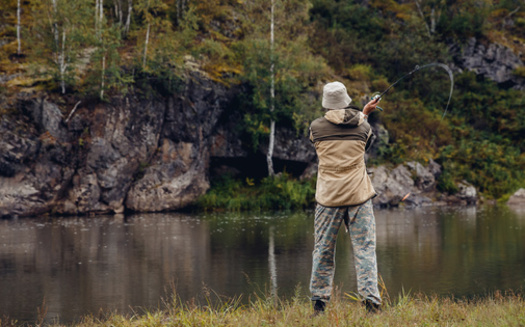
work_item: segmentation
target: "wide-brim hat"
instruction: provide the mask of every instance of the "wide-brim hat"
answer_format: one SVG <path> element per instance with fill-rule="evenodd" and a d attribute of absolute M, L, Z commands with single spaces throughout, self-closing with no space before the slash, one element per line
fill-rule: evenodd
<path fill-rule="evenodd" d="M 330 109 L 342 109 L 348 107 L 352 100 L 348 94 L 345 86 L 340 82 L 333 82 L 325 85 L 323 91 L 323 95 L 322 104 L 323 108 Z"/>

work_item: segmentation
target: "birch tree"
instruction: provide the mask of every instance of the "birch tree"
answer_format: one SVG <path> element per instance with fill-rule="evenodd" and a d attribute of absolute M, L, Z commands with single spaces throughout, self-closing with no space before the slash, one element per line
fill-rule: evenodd
<path fill-rule="evenodd" d="M 176 7 L 177 17 L 177 21 L 180 25 L 180 21 L 183 19 L 184 13 L 186 10 L 186 0 L 176 0 Z"/>
<path fill-rule="evenodd" d="M 158 0 L 138 0 L 136 3 L 135 10 L 142 20 L 142 24 L 145 28 L 141 56 L 141 66 L 143 71 L 148 71 L 150 67 L 148 64 L 152 56 L 149 54 L 152 53 L 154 57 L 158 52 L 163 50 L 158 48 L 159 43 L 164 43 L 162 39 L 170 35 L 172 28 L 167 12 L 167 5 L 164 1 Z M 153 70 L 157 68 L 152 66 Z"/>
<path fill-rule="evenodd" d="M 128 8 L 126 21 L 124 31 L 124 35 L 128 36 L 130 27 L 132 11 L 133 7 L 133 3 L 132 0 L 128 0 Z"/>
<path fill-rule="evenodd" d="M 149 37 L 150 33 L 151 23 L 148 23 L 147 26 L 147 30 L 144 43 L 144 49 L 143 60 L 142 67 L 144 71 L 146 68 L 147 53 L 149 41 Z"/>
<path fill-rule="evenodd" d="M 21 54 L 21 38 L 20 34 L 21 26 L 21 0 L 17 0 L 17 25 L 16 29 L 17 39 L 17 55 L 20 56 Z"/>
<path fill-rule="evenodd" d="M 59 10 L 58 0 L 52 0 L 52 10 L 49 16 L 50 24 L 53 32 L 55 43 L 54 56 L 54 61 L 57 67 L 59 75 L 61 91 L 62 95 L 66 93 L 66 80 L 65 82 L 66 70 L 68 69 L 70 61 L 70 57 L 66 51 L 67 31 L 70 24 L 69 17 Z M 59 33 L 61 29 L 62 33 Z"/>
<path fill-rule="evenodd" d="M 95 30 L 97 37 L 100 37 L 104 22 L 103 23 L 104 15 L 103 4 L 103 0 L 96 0 L 95 5 L 94 19 L 95 23 Z"/>
<path fill-rule="evenodd" d="M 312 109 L 315 104 L 306 94 L 309 89 L 326 69 L 323 61 L 312 54 L 308 46 L 308 5 L 304 1 L 296 0 L 273 0 L 269 2 L 262 0 L 254 0 L 246 4 L 244 40 L 240 41 L 242 61 L 244 68 L 243 81 L 248 85 L 251 92 L 245 107 L 249 108 L 244 115 L 244 122 L 248 133 L 252 135 L 254 146 L 258 148 L 260 140 L 268 138 L 268 147 L 266 151 L 266 160 L 269 176 L 273 176 L 275 172 L 273 165 L 273 156 L 275 148 L 275 131 L 280 120 L 293 121 L 307 112 L 316 112 Z"/>
<path fill-rule="evenodd" d="M 92 45 L 96 48 L 91 55 L 91 68 L 84 78 L 86 90 L 86 93 L 97 95 L 102 100 L 106 99 L 108 91 L 113 90 L 125 91 L 125 89 L 133 80 L 126 72 L 125 70 L 121 69 L 122 63 L 121 57 L 118 50 L 122 43 L 122 30 L 120 24 L 104 24 L 100 31 L 100 35 Z"/>
<path fill-rule="evenodd" d="M 443 5 L 440 0 L 422 1 L 424 0 L 414 0 L 416 5 L 417 11 L 425 26 L 428 36 L 431 37 L 436 33 L 436 29 L 437 23 L 441 16 L 441 9 Z"/>
<path fill-rule="evenodd" d="M 272 116 L 275 108 L 275 66 L 274 49 L 275 45 L 274 32 L 274 18 L 275 0 L 271 0 L 271 7 L 270 30 L 270 77 L 271 81 L 270 90 L 270 117 L 271 115 L 270 124 L 270 129 L 269 142 L 267 154 L 267 167 L 269 176 L 275 175 L 273 167 L 273 159 L 272 161 L 275 139 L 275 120 Z"/>
<path fill-rule="evenodd" d="M 60 93 L 65 94 L 69 85 L 76 85 L 76 71 L 75 66 L 79 54 L 88 43 L 93 33 L 92 4 L 86 2 L 81 0 L 41 0 L 32 3 L 33 8 L 33 24 L 29 27 L 32 31 L 29 34 L 31 44 L 35 55 L 39 61 L 45 60 L 48 68 L 47 74 L 51 74 L 57 83 Z"/>

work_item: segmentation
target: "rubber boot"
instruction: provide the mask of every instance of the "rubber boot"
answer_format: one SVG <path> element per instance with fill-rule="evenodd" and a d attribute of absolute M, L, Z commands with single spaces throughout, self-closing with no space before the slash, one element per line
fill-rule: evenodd
<path fill-rule="evenodd" d="M 313 317 L 315 317 L 325 312 L 326 303 L 324 301 L 320 300 L 315 300 L 314 304 L 313 305 L 314 312 L 312 316 Z"/>
<path fill-rule="evenodd" d="M 367 313 L 377 313 L 382 310 L 380 304 L 377 304 L 373 302 L 370 300 L 366 299 L 364 302 L 364 305 L 366 309 Z"/>

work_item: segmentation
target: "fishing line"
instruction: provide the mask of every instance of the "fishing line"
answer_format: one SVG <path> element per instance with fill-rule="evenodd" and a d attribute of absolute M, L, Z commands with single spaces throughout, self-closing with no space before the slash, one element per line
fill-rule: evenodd
<path fill-rule="evenodd" d="M 421 66 L 416 65 L 414 69 L 408 73 L 404 75 L 397 80 L 386 89 L 383 92 L 375 94 L 371 99 L 381 99 L 388 91 L 402 80 L 416 72 L 422 69 L 431 67 L 435 67 L 435 66 L 443 68 L 448 74 L 451 82 L 450 87 L 450 91 L 448 101 L 442 116 L 441 119 L 442 121 L 448 110 L 453 92 L 454 84 L 454 79 L 452 70 L 446 65 L 441 63 L 432 63 Z M 383 111 L 383 108 L 377 107 L 379 110 Z"/>

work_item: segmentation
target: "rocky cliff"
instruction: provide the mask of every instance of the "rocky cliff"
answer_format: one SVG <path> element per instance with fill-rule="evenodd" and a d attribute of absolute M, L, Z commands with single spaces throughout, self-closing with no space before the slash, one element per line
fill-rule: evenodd
<path fill-rule="evenodd" d="M 183 207 L 205 192 L 209 186 L 207 174 L 209 159 L 209 150 L 218 119 L 233 97 L 227 89 L 195 74 L 189 77 L 183 89 L 179 93 L 167 96 L 148 97 L 132 92 L 124 97 L 116 97 L 107 102 L 82 103 L 66 118 L 57 105 L 44 98 L 21 97 L 14 108 L 8 108 L 9 114 L 4 114 L 0 119 L 0 216 L 28 216 L 51 212 L 61 214 L 79 214 L 121 212 L 126 209 L 138 211 L 152 211 L 173 210 Z"/>
<path fill-rule="evenodd" d="M 115 97 L 106 102 L 78 102 L 74 109 L 65 111 L 48 98 L 23 95 L 12 106 L 2 105 L 4 113 L 0 118 L 0 216 L 27 216 L 47 213 L 68 214 L 117 213 L 125 211 L 153 211 L 174 210 L 188 206 L 208 189 L 210 168 L 220 174 L 222 168 L 239 171 L 248 170 L 265 175 L 264 144 L 256 154 L 246 148 L 236 124 L 240 118 L 231 115 L 228 110 L 238 90 L 211 81 L 198 72 L 190 73 L 182 89 L 173 94 L 147 96 L 135 90 L 125 96 Z M 370 170 L 374 185 L 380 195 L 373 200 L 377 206 L 398 206 L 402 201 L 409 206 L 419 206 L 439 202 L 470 204 L 477 202 L 476 189 L 464 182 L 458 185 L 459 193 L 453 197 L 436 193 L 436 181 L 442 168 L 432 161 L 425 167 L 418 163 L 412 162 L 394 167 L 377 167 Z M 465 46 L 451 48 L 456 70 L 472 70 L 503 85 L 516 88 L 525 88 L 524 80 L 512 74 L 513 69 L 523 64 L 519 55 L 500 45 L 482 43 L 472 38 Z M 299 135 L 294 131 L 280 127 L 277 131 L 274 157 L 278 169 L 284 169 L 304 178 L 313 177 L 316 171 L 315 150 L 305 135 Z M 376 143 L 388 143 L 388 132 L 379 123 L 373 128 L 378 137 Z"/>

